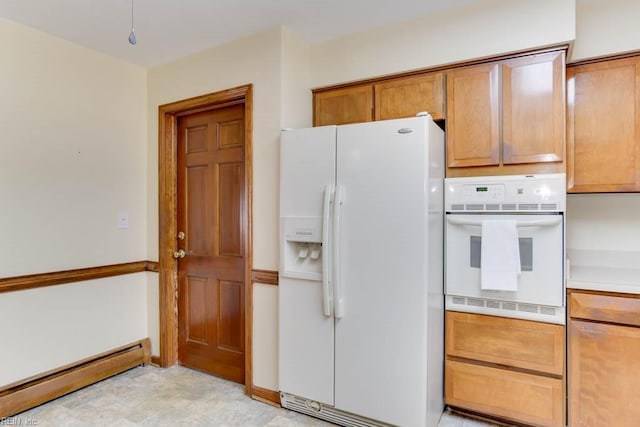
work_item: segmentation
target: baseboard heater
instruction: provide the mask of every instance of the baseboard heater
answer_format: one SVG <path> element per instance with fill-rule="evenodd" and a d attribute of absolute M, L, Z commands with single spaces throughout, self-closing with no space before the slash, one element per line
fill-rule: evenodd
<path fill-rule="evenodd" d="M 0 419 L 14 415 L 112 376 L 139 365 L 150 363 L 150 342 L 148 338 L 126 345 L 57 369 L 52 370 L 0 388 Z"/>

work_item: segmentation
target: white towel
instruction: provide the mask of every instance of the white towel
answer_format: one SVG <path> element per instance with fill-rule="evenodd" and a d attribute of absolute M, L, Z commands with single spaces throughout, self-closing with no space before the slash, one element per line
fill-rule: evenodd
<path fill-rule="evenodd" d="M 482 224 L 481 257 L 481 290 L 487 290 L 518 291 L 518 277 L 521 272 L 518 234 L 515 220 L 484 220 Z"/>

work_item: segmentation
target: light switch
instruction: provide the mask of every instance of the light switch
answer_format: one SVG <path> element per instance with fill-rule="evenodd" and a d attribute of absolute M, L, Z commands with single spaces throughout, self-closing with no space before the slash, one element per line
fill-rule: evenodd
<path fill-rule="evenodd" d="M 129 228 L 128 217 L 128 213 L 124 212 L 119 212 L 118 215 L 118 229 L 127 229 Z"/>

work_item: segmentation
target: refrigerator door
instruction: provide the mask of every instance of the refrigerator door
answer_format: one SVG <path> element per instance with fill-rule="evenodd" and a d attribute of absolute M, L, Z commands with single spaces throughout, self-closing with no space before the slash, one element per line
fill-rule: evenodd
<path fill-rule="evenodd" d="M 281 391 L 293 394 L 330 405 L 334 404 L 334 321 L 331 309 L 331 293 L 323 292 L 323 281 L 328 274 L 324 273 L 329 255 L 324 253 L 326 246 L 319 243 L 327 234 L 323 228 L 328 226 L 323 214 L 330 212 L 325 196 L 327 189 L 332 190 L 335 180 L 335 125 L 317 128 L 283 131 L 281 139 L 280 243 L 279 312 L 279 387 Z"/>
<path fill-rule="evenodd" d="M 427 341 L 428 269 L 432 267 L 428 262 L 429 196 L 430 191 L 428 125 L 433 125 L 428 118 L 412 118 L 338 127 L 336 194 L 342 193 L 338 242 L 340 257 L 337 267 L 336 324 L 335 408 L 392 424 L 404 426 L 426 426 L 427 406 Z"/>

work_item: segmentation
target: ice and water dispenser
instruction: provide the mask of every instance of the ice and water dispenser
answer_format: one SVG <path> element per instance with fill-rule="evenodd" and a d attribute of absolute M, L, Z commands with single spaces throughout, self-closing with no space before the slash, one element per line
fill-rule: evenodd
<path fill-rule="evenodd" d="M 322 217 L 286 217 L 281 219 L 283 234 L 282 273 L 286 277 L 314 280 L 322 280 Z"/>

